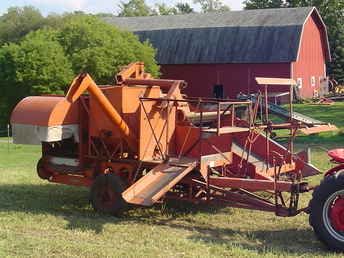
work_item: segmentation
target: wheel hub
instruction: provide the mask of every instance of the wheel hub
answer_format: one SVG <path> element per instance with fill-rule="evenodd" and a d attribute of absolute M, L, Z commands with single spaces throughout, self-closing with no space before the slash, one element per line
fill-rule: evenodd
<path fill-rule="evenodd" d="M 330 218 L 334 228 L 339 231 L 340 231 L 344 232 L 344 198 L 341 197 L 341 198 L 336 199 L 330 211 Z"/>

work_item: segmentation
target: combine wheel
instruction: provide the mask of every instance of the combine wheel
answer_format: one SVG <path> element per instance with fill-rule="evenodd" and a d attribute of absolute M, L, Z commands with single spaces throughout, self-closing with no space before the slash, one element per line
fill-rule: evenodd
<path fill-rule="evenodd" d="M 310 224 L 313 228 L 318 238 L 330 249 L 337 251 L 344 252 L 344 171 L 343 171 L 327 177 L 323 180 L 319 187 L 317 187 L 313 193 L 313 198 L 310 203 Z"/>
<path fill-rule="evenodd" d="M 91 188 L 91 203 L 93 207 L 96 211 L 117 216 L 120 215 L 126 205 L 126 203 L 121 194 L 125 189 L 125 187 L 120 177 L 114 174 L 100 174 L 96 179 Z"/>
<path fill-rule="evenodd" d="M 36 170 L 37 168 L 37 173 L 40 178 L 46 180 L 50 178 L 51 176 L 51 174 L 44 169 L 43 163 L 43 159 L 41 158 L 37 163 Z"/>

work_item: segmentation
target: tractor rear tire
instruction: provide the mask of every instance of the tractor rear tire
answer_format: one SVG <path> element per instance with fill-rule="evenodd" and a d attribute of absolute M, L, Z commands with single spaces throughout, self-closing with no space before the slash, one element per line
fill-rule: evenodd
<path fill-rule="evenodd" d="M 344 252 L 344 170 L 333 175 L 325 177 L 319 186 L 314 190 L 312 199 L 310 202 L 310 216 L 309 221 L 318 239 L 322 242 L 331 250 L 340 252 Z"/>
<path fill-rule="evenodd" d="M 120 216 L 126 206 L 126 203 L 122 196 L 122 192 L 126 189 L 120 177 L 114 174 L 102 174 L 97 176 L 91 188 L 90 197 L 93 208 L 98 212 L 99 212 L 116 216 Z"/>

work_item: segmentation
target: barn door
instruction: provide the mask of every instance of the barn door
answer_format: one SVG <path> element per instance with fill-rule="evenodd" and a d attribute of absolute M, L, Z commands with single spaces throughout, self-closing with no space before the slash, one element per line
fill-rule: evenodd
<path fill-rule="evenodd" d="M 224 97 L 224 92 L 223 85 L 221 84 L 216 84 L 214 85 L 213 86 L 213 97 L 219 99 L 223 99 Z"/>

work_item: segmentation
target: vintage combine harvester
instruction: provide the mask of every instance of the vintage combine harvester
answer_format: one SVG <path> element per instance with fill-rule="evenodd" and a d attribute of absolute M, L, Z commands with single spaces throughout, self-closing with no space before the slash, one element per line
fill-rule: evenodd
<path fill-rule="evenodd" d="M 12 114 L 11 121 L 15 143 L 28 144 L 42 144 L 42 157 L 36 166 L 39 177 L 55 183 L 91 187 L 91 204 L 98 211 L 114 214 L 118 214 L 126 204 L 150 206 L 165 199 L 172 199 L 273 212 L 279 216 L 294 216 L 302 212 L 310 213 L 310 222 L 319 238 L 330 248 L 344 251 L 344 174 L 340 172 L 342 165 L 328 172 L 325 179 L 319 187 L 310 187 L 303 178 L 319 174 L 318 170 L 307 161 L 303 153 L 293 154 L 293 139 L 297 130 L 302 127 L 302 123 L 292 121 L 282 124 L 271 124 L 267 108 L 262 120 L 256 119 L 260 100 L 267 102 L 268 88 L 295 84 L 294 80 L 257 78 L 257 83 L 263 86 L 256 102 L 222 99 L 188 98 L 182 95 L 181 90 L 186 85 L 184 81 L 154 79 L 144 72 L 143 63 L 133 63 L 117 75 L 117 84 L 113 86 L 97 86 L 88 74 L 80 74 L 73 82 L 66 96 L 41 96 L 25 98 L 17 105 Z M 286 148 L 267 137 L 272 130 L 289 128 L 291 138 Z M 298 208 L 300 194 L 316 189 L 309 207 Z M 330 153 L 335 160 L 344 155 L 337 150 Z M 242 113 L 248 114 L 244 120 Z M 292 115 L 292 104 L 289 111 Z"/>

